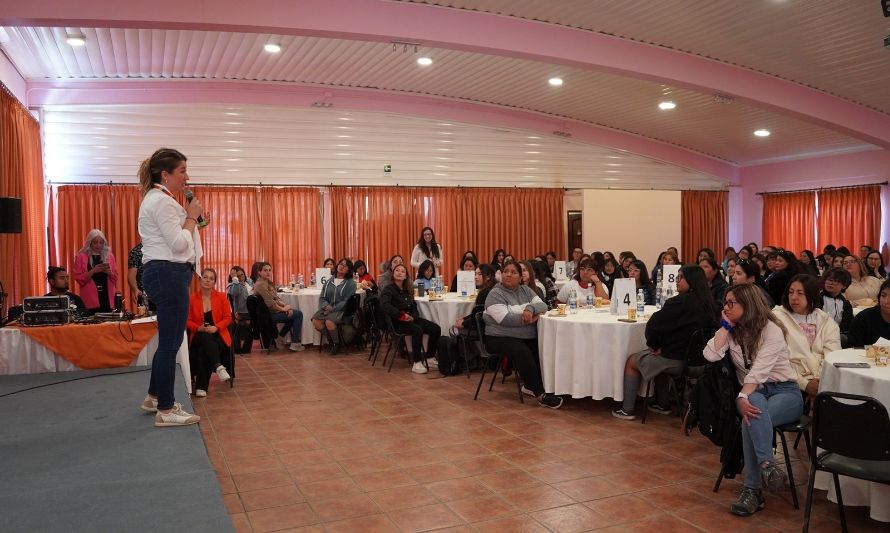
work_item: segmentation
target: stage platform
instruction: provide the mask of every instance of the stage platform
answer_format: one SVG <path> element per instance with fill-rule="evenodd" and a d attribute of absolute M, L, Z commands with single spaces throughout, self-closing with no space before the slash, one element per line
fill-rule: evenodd
<path fill-rule="evenodd" d="M 139 410 L 149 379 L 148 368 L 130 367 L 121 369 L 6 376 L 0 376 L 0 530 L 6 532 L 95 532 L 99 531 L 156 532 L 230 532 L 234 530 L 224 505 L 216 475 L 208 457 L 198 426 L 174 428 L 154 428 L 152 415 Z M 192 406 L 178 370 L 176 397 L 189 412 Z"/>

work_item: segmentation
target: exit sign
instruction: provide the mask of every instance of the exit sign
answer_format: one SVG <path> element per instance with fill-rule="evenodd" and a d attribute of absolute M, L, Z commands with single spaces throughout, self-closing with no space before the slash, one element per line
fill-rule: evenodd
<path fill-rule="evenodd" d="M 385 174 L 391 174 L 392 170 L 392 166 L 388 164 L 383 166 L 383 170 Z"/>

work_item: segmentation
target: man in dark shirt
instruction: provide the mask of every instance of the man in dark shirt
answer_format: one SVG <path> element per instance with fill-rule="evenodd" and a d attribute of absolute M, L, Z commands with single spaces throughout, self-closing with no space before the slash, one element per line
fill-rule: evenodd
<path fill-rule="evenodd" d="M 45 296 L 68 296 L 70 300 L 76 307 L 78 311 L 82 311 L 86 309 L 84 302 L 78 295 L 74 294 L 69 291 L 70 276 L 64 267 L 54 266 L 50 266 L 47 273 L 47 280 L 50 287 L 50 292 Z"/>
<path fill-rule="evenodd" d="M 872 344 L 880 337 L 890 340 L 890 280 L 885 280 L 880 287 L 878 298 L 878 305 L 860 312 L 853 320 L 849 334 L 850 346 L 859 347 Z"/>

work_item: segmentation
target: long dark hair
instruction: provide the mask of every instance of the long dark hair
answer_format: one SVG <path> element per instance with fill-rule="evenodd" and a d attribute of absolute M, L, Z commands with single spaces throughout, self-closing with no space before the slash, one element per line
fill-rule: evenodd
<path fill-rule="evenodd" d="M 259 277 L 259 272 L 267 265 L 272 266 L 268 262 L 258 261 L 253 264 L 251 268 L 251 272 L 250 276 L 251 280 L 255 283 Z"/>
<path fill-rule="evenodd" d="M 820 296 L 820 291 L 819 282 L 817 278 L 808 274 L 797 274 L 790 279 L 783 294 L 781 304 L 786 310 L 793 313 L 789 298 L 790 285 L 798 281 L 801 285 L 807 302 L 807 314 L 812 313 L 814 309 L 822 307 L 822 299 Z"/>
<path fill-rule="evenodd" d="M 392 285 L 405 295 L 409 302 L 413 303 L 414 299 L 414 295 L 413 282 L 410 277 L 407 266 L 403 263 L 394 267 L 392 270 L 394 275 L 395 268 L 404 268 L 406 277 L 400 288 L 393 276 Z"/>
<path fill-rule="evenodd" d="M 477 287 L 478 292 L 489 289 L 497 284 L 496 273 L 495 269 L 489 264 L 481 263 L 477 267 L 480 271 L 483 281 L 482 286 Z"/>
<path fill-rule="evenodd" d="M 521 268 L 524 267 L 528 271 L 529 279 L 527 285 L 544 301 L 544 295 L 542 290 L 537 286 L 536 281 L 536 276 L 535 269 L 531 262 L 526 260 L 520 262 L 520 275 L 522 272 Z"/>
<path fill-rule="evenodd" d="M 433 279 L 431 278 L 427 278 L 424 274 L 428 268 L 432 268 L 433 273 L 432 276 L 435 277 L 435 268 L 433 262 L 430 260 L 424 260 L 420 265 L 418 269 L 416 278 L 419 279 L 423 278 L 424 279 Z"/>
<path fill-rule="evenodd" d="M 495 250 L 491 261 L 491 265 L 496 266 L 498 271 L 502 268 L 502 264 L 498 262 L 498 256 L 503 254 L 505 259 L 507 254 L 505 250 L 501 248 Z"/>
<path fill-rule="evenodd" d="M 769 322 L 773 322 L 782 330 L 783 336 L 787 336 L 787 330 L 784 326 L 771 311 L 761 290 L 751 284 L 733 285 L 725 291 L 727 296 L 731 294 L 735 296 L 736 300 L 744 310 L 742 316 L 735 325 L 730 335 L 733 339 L 752 360 L 756 359 L 757 353 L 762 341 L 762 332 Z"/>
<path fill-rule="evenodd" d="M 873 250 L 866 256 L 865 263 L 866 270 L 869 275 L 878 278 L 886 278 L 887 274 L 883 262 L 883 258 L 880 253 L 880 252 Z M 868 264 L 868 260 L 872 254 L 876 254 L 879 258 L 881 262 L 877 269 L 872 269 Z"/>
<path fill-rule="evenodd" d="M 708 282 L 703 269 L 697 265 L 685 265 L 680 268 L 680 272 L 689 286 L 688 294 L 704 309 L 716 320 L 718 313 Z M 709 260 L 713 263 L 713 258 Z"/>
<path fill-rule="evenodd" d="M 440 251 L 439 246 L 436 240 L 435 233 L 431 227 L 424 227 L 421 231 L 417 244 L 427 257 L 434 258 L 440 258 Z M 423 236 L 423 235 L 428 230 L 432 235 L 431 241 L 428 246 Z"/>
<path fill-rule="evenodd" d="M 651 287 L 652 284 L 650 278 L 647 268 L 644 262 L 638 259 L 634 259 L 630 264 L 629 267 L 632 266 L 636 268 L 640 271 L 639 282 L 640 280 L 640 287 L 646 286 L 647 287 Z"/>

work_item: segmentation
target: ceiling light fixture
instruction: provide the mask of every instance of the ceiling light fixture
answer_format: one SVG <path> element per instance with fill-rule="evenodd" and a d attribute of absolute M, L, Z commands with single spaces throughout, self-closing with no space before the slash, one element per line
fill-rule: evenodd
<path fill-rule="evenodd" d="M 763 129 L 758 129 L 753 132 L 754 135 L 758 137 L 766 137 L 770 136 L 771 132 L 769 130 Z"/>
<path fill-rule="evenodd" d="M 559 77 L 553 77 L 548 80 L 548 82 L 551 86 L 558 87 L 563 85 L 563 79 Z"/>
<path fill-rule="evenodd" d="M 269 53 L 279 53 L 281 50 L 281 46 L 278 44 L 272 43 L 268 43 L 264 45 L 264 50 Z"/>
<path fill-rule="evenodd" d="M 432 58 L 427 57 L 421 57 L 417 59 L 417 61 L 418 65 L 423 66 L 427 66 L 431 65 L 433 62 Z"/>
<path fill-rule="evenodd" d="M 664 110 L 671 110 L 675 108 L 676 108 L 676 104 L 672 101 L 664 101 L 658 104 L 659 109 Z"/>
<path fill-rule="evenodd" d="M 84 35 L 80 33 L 76 34 L 68 34 L 66 40 L 67 44 L 71 46 L 78 47 L 84 46 L 86 44 L 86 40 Z"/>

